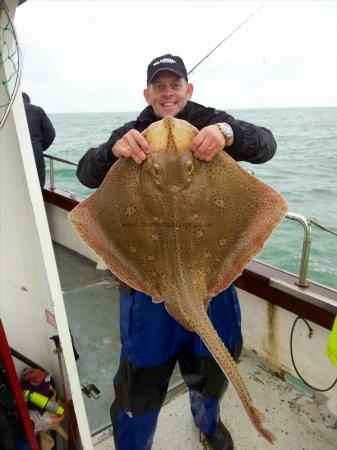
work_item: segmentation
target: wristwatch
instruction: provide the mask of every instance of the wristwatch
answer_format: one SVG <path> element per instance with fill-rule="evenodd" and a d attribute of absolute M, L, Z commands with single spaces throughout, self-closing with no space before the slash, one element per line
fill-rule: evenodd
<path fill-rule="evenodd" d="M 227 123 L 226 122 L 222 122 L 216 124 L 221 132 L 225 138 L 225 145 L 228 146 L 232 145 L 233 144 L 234 136 L 233 130 L 231 126 Z"/>

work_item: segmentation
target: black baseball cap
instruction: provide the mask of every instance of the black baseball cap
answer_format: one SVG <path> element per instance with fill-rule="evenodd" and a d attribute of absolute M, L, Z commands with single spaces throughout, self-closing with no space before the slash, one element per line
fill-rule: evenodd
<path fill-rule="evenodd" d="M 179 56 L 175 56 L 170 54 L 166 54 L 155 58 L 152 60 L 148 66 L 147 73 L 147 86 L 151 83 L 154 77 L 161 71 L 165 70 L 170 71 L 174 73 L 181 78 L 188 80 L 187 73 L 183 60 Z"/>

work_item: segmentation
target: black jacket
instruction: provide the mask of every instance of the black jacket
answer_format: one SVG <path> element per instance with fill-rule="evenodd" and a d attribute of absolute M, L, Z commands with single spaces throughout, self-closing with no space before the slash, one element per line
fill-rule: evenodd
<path fill-rule="evenodd" d="M 276 150 L 276 143 L 272 134 L 267 128 L 259 127 L 244 121 L 236 120 L 230 115 L 224 112 L 189 101 L 181 112 L 176 115 L 175 118 L 186 120 L 200 130 L 206 126 L 222 122 L 226 122 L 230 124 L 234 133 L 234 144 L 230 147 L 226 147 L 226 151 L 231 157 L 237 161 L 246 161 L 252 163 L 262 163 L 267 161 L 272 158 Z M 128 122 L 118 129 L 114 130 L 108 141 L 102 144 L 98 147 L 89 149 L 81 159 L 77 171 L 77 176 L 82 184 L 90 188 L 95 188 L 99 186 L 112 165 L 117 159 L 113 154 L 111 148 L 123 135 L 131 129 L 135 129 L 141 132 L 145 130 L 150 124 L 162 119 L 155 115 L 153 108 L 149 106 L 141 112 L 136 121 Z"/>
<path fill-rule="evenodd" d="M 53 125 L 44 111 L 41 107 L 30 104 L 31 103 L 24 102 L 25 110 L 27 118 L 28 126 L 33 148 L 36 165 L 41 187 L 43 187 L 45 183 L 45 164 L 43 155 L 43 151 L 47 150 L 54 140 L 55 136 L 55 131 Z"/>

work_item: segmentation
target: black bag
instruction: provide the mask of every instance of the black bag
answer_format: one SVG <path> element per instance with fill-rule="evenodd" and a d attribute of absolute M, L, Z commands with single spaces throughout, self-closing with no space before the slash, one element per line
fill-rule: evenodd
<path fill-rule="evenodd" d="M 23 438 L 23 433 L 19 414 L 16 405 L 14 397 L 11 390 L 1 356 L 0 357 L 0 450 L 17 450 L 17 441 Z"/>

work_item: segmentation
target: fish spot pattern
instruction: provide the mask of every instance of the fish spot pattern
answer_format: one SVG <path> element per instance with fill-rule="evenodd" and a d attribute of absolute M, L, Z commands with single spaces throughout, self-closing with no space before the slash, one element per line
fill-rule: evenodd
<path fill-rule="evenodd" d="M 172 316 L 187 329 L 198 333 L 232 384 L 253 425 L 266 440 L 273 442 L 274 436 L 262 426 L 260 412 L 253 406 L 251 398 L 234 362 L 212 325 L 206 313 L 211 298 L 229 286 L 242 272 L 244 268 L 262 249 L 264 244 L 277 224 L 282 220 L 287 210 L 286 202 L 278 193 L 245 171 L 225 152 L 219 153 L 208 163 L 195 159 L 191 153 L 190 146 L 197 130 L 186 122 L 167 116 L 162 120 L 155 122 L 143 133 L 149 144 L 150 154 L 141 166 L 129 159 L 122 158 L 115 163 L 97 191 L 73 210 L 70 215 L 70 219 L 82 237 L 103 259 L 117 277 L 134 288 L 148 294 L 157 300 L 163 299 L 167 309 Z"/>

